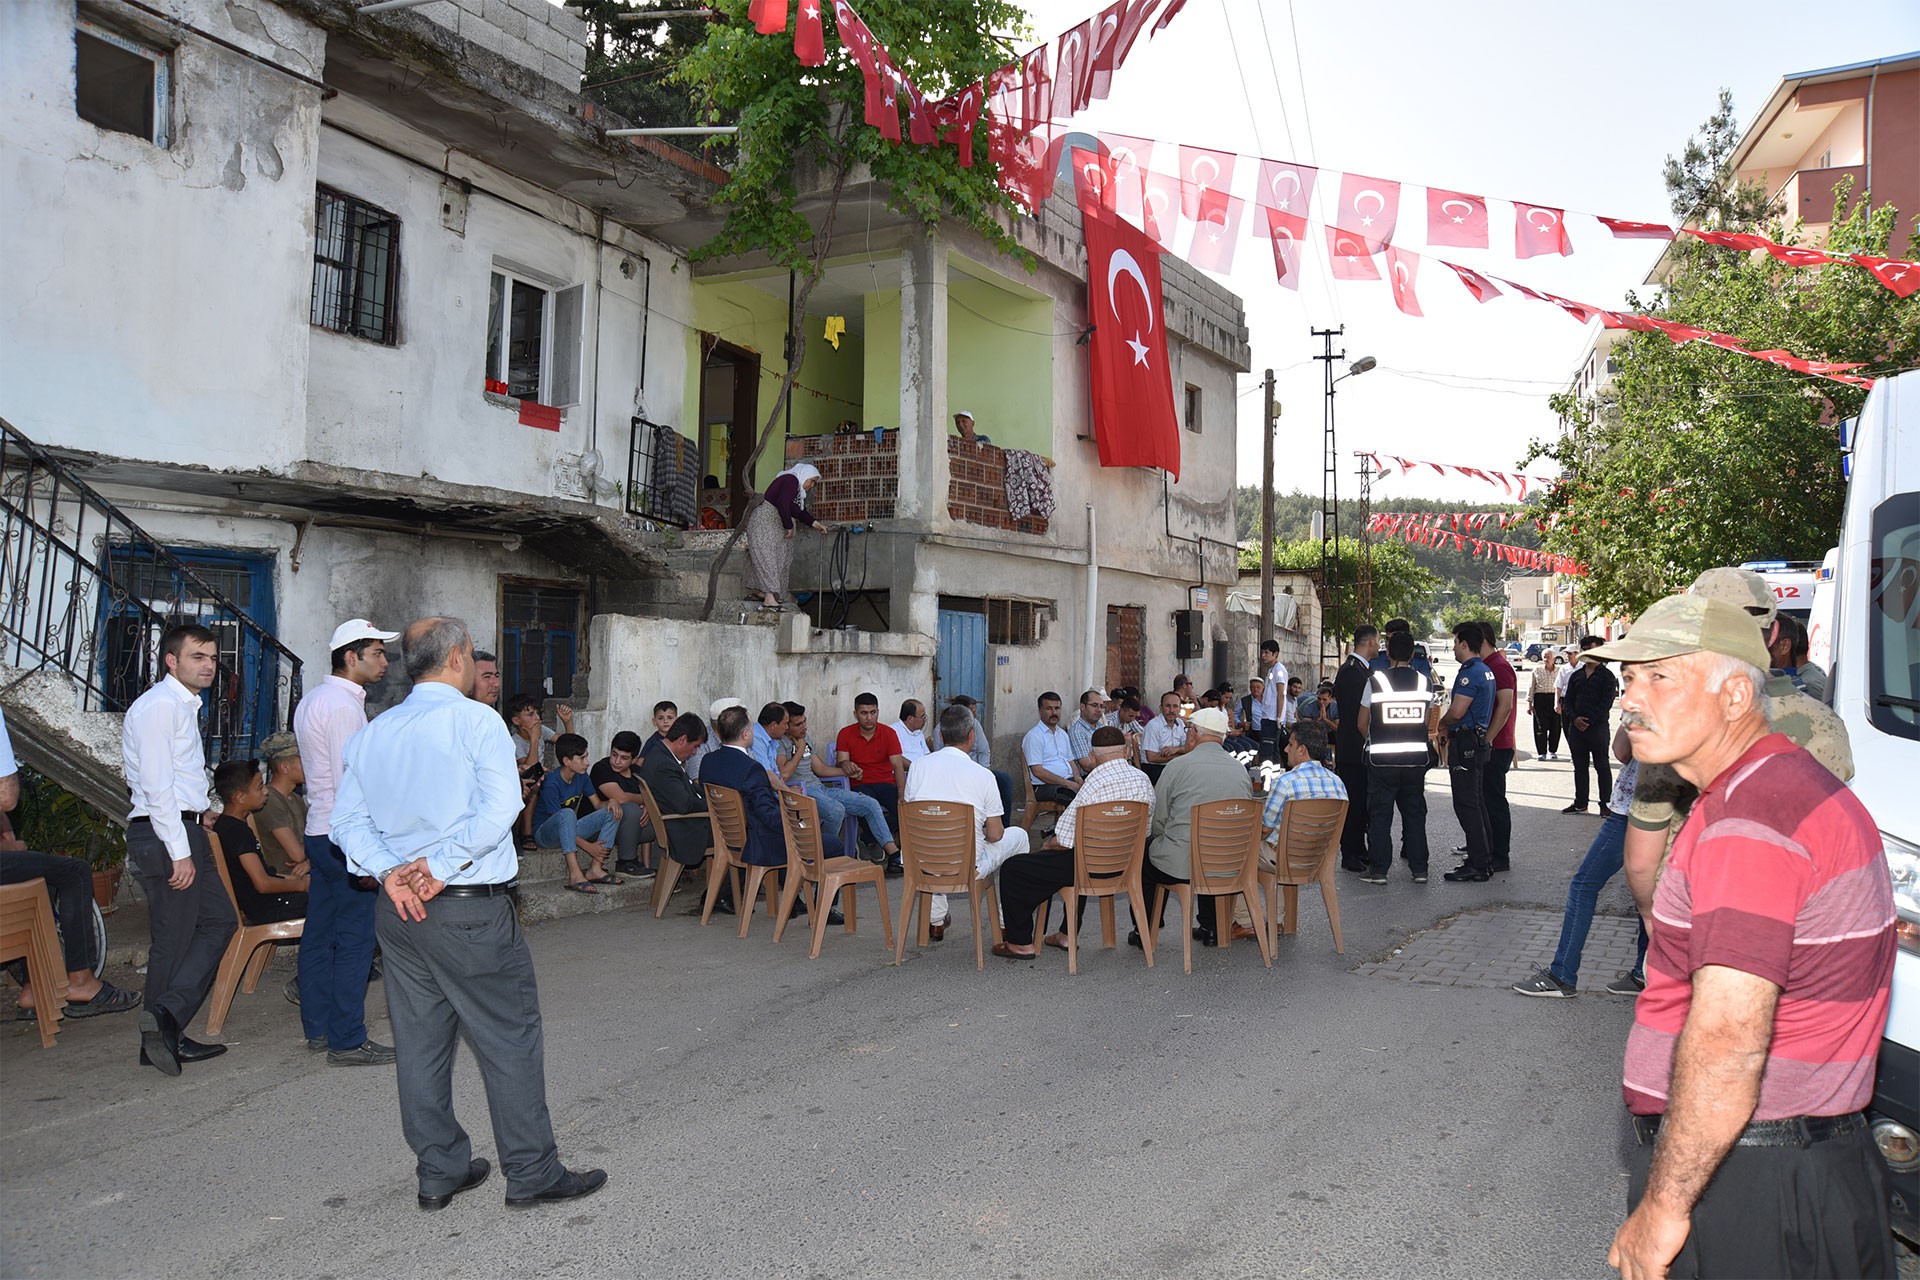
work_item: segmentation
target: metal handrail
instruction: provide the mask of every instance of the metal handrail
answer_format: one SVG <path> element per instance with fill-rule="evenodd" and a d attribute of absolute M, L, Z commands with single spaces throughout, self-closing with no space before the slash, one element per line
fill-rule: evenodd
<path fill-rule="evenodd" d="M 253 753 L 264 737 L 289 725 L 302 691 L 302 662 L 291 650 L 46 449 L 0 417 L 0 660 L 23 671 L 56 670 L 81 689 L 81 710 L 120 711 L 163 673 L 156 642 L 167 627 L 188 619 L 208 626 L 223 642 L 203 732 L 208 761 Z"/>

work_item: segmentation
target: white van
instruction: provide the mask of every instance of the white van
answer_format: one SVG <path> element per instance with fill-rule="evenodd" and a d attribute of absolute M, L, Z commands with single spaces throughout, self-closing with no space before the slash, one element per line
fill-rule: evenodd
<path fill-rule="evenodd" d="M 1854 437 L 1851 475 L 1834 573 L 1829 700 L 1847 727 L 1856 772 L 1851 785 L 1881 831 L 1896 899 L 1899 938 L 1889 1019 L 1881 1049 L 1872 1114 L 1874 1136 L 1889 1167 L 1893 1220 L 1899 1233 L 1920 1239 L 1920 1008 L 1920 786 L 1920 568 L 1920 370 L 1880 380 L 1865 402 Z"/>

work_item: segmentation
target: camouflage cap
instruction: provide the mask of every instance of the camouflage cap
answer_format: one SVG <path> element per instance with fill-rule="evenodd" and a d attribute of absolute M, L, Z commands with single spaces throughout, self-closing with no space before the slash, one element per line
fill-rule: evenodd
<path fill-rule="evenodd" d="M 260 754 L 263 759 L 269 762 L 283 758 L 296 757 L 300 754 L 298 742 L 294 732 L 283 731 L 272 734 L 260 743 Z"/>
<path fill-rule="evenodd" d="M 1587 651 L 1589 657 L 1627 662 L 1653 661 L 1700 651 L 1720 653 L 1743 661 L 1765 673 L 1769 667 L 1769 659 L 1754 618 L 1737 606 L 1709 596 L 1687 594 L 1664 598 L 1647 609 L 1631 626 L 1628 636 Z"/>
<path fill-rule="evenodd" d="M 1772 590 L 1760 575 L 1749 570 L 1730 567 L 1715 567 L 1701 573 L 1688 589 L 1687 593 L 1721 600 L 1744 610 L 1763 628 L 1772 623 L 1777 613 L 1777 601 Z"/>

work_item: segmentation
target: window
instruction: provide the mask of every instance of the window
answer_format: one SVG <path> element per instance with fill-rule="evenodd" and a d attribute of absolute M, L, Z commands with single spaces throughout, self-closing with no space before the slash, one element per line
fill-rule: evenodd
<path fill-rule="evenodd" d="M 1184 425 L 1187 432 L 1200 433 L 1202 429 L 1202 392 L 1198 386 L 1187 384 L 1185 388 L 1185 408 Z"/>
<path fill-rule="evenodd" d="M 486 377 L 488 390 L 541 404 L 566 405 L 579 402 L 583 288 L 578 286 L 556 290 L 496 269 L 490 281 Z"/>
<path fill-rule="evenodd" d="M 1026 600 L 970 597 L 962 598 L 941 596 L 940 610 L 985 615 L 987 627 L 986 643 L 994 645 L 1038 645 L 1042 639 L 1040 621 L 1052 606 L 1051 602 Z"/>
<path fill-rule="evenodd" d="M 501 581 L 501 669 L 503 698 L 522 693 L 543 697 L 564 698 L 574 696 L 580 634 L 585 602 L 584 592 L 576 588 L 510 580 Z"/>
<path fill-rule="evenodd" d="M 310 324 L 387 345 L 397 343 L 398 220 L 395 215 L 323 186 L 316 193 L 316 231 Z"/>
<path fill-rule="evenodd" d="M 166 147 L 170 130 L 168 53 L 83 21 L 75 29 L 75 103 L 77 116 L 105 130 L 129 134 Z"/>
<path fill-rule="evenodd" d="M 1920 740 L 1920 495 L 1908 492 L 1889 498 L 1873 512 L 1871 556 L 1868 567 L 1868 718 L 1875 728 L 1888 735 Z"/>

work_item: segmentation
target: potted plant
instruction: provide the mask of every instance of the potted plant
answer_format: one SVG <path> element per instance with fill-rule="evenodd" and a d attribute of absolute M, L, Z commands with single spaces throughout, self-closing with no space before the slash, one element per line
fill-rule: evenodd
<path fill-rule="evenodd" d="M 86 861 L 93 870 L 95 900 L 103 914 L 112 912 L 124 870 L 126 843 L 124 830 L 72 792 L 31 769 L 21 769 L 21 800 L 13 816 L 18 838 L 30 849 L 74 857 Z"/>

